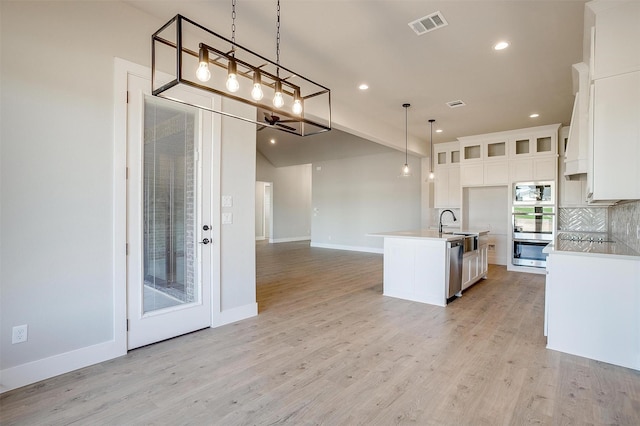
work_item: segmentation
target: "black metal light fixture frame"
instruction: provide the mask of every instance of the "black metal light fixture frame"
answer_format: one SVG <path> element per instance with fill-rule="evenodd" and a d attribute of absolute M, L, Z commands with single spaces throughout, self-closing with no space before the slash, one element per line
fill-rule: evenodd
<path fill-rule="evenodd" d="M 331 94 L 330 89 L 298 74 L 222 36 L 183 16 L 178 14 L 152 35 L 152 94 L 227 116 L 302 136 L 315 134 L 331 130 Z M 258 108 L 257 115 L 243 116 L 224 111 L 220 103 L 210 102 L 210 95 L 206 102 L 195 101 L 182 95 L 183 91 L 177 90 L 185 87 L 235 100 Z M 226 89 L 225 84 L 229 62 L 233 62 L 237 70 L 237 77 L 243 83 L 239 91 L 232 93 Z M 206 56 L 213 75 L 209 81 L 203 82 L 195 78 L 199 60 Z M 256 101 L 250 95 L 256 73 L 259 73 L 264 95 L 262 100 Z M 288 102 L 280 109 L 271 103 L 277 85 L 282 87 L 282 94 Z M 294 114 L 291 109 L 295 99 L 301 100 L 303 106 L 301 114 Z M 263 121 L 265 115 L 276 116 L 278 120 Z M 201 55 L 203 49 L 209 55 Z M 286 125 L 278 124 L 286 121 Z"/>

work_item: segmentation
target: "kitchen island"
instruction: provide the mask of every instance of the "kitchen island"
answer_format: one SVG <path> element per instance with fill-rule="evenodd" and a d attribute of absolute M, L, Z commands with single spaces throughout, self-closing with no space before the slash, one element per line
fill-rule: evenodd
<path fill-rule="evenodd" d="M 467 235 L 484 236 L 489 231 L 467 231 L 463 230 L 453 233 L 440 233 L 435 230 L 420 229 L 416 230 L 374 233 L 370 236 L 384 237 L 384 258 L 383 295 L 446 307 L 448 297 L 447 292 L 450 279 L 451 262 L 447 243 L 462 243 Z M 471 247 L 477 251 L 479 247 Z M 459 281 L 461 277 L 453 277 Z"/>

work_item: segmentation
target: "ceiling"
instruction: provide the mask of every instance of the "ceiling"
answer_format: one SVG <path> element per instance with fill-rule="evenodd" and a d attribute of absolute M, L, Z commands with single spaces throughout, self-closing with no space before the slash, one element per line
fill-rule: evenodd
<path fill-rule="evenodd" d="M 405 149 L 405 112 L 402 103 L 411 103 L 408 113 L 409 152 L 426 157 L 429 152 L 429 118 L 435 119 L 434 128 L 443 130 L 432 135 L 434 143 L 454 141 L 457 137 L 557 123 L 569 124 L 573 102 L 571 65 L 582 60 L 584 0 L 421 1 L 415 0 L 281 0 L 281 63 L 288 68 L 331 89 L 333 130 L 325 134 L 303 138 L 267 128 L 258 132 L 258 150 L 276 166 L 299 164 L 342 157 Z M 276 1 L 237 0 L 236 42 L 269 58 L 275 59 Z M 133 6 L 159 18 L 161 23 L 179 13 L 227 37 L 231 36 L 231 1 L 125 1 Z M 419 36 L 409 27 L 408 23 L 439 10 L 449 25 Z M 506 39 L 511 45 L 503 51 L 493 51 L 493 44 Z M 445 103 L 461 99 L 467 106 L 451 109 Z M 370 86 L 366 92 L 358 89 L 360 82 Z M 537 119 L 529 118 L 532 113 L 541 114 Z M 268 142 L 275 136 L 276 144 Z"/>

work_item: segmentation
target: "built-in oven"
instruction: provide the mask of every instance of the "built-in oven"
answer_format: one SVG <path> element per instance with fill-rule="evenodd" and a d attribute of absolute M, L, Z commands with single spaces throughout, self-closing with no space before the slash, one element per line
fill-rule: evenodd
<path fill-rule="evenodd" d="M 542 206 L 538 205 L 532 206 L 513 206 L 513 241 L 512 264 L 520 266 L 538 267 L 542 268 L 546 267 L 546 255 L 542 251 L 546 245 L 550 243 L 553 239 L 553 234 L 555 227 L 555 214 L 553 206 Z"/>
<path fill-rule="evenodd" d="M 552 241 L 540 240 L 522 240 L 514 239 L 513 244 L 513 254 L 512 261 L 513 265 L 546 268 L 546 255 L 542 250 Z"/>
<path fill-rule="evenodd" d="M 513 197 L 513 205 L 555 205 L 554 181 L 544 181 L 542 182 L 522 182 L 514 184 Z"/>

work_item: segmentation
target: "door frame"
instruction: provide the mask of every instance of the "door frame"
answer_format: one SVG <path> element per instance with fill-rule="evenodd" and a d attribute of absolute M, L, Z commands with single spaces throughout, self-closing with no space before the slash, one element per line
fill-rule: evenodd
<path fill-rule="evenodd" d="M 114 292 L 113 297 L 113 341 L 123 354 L 127 352 L 127 184 L 127 147 L 128 75 L 134 75 L 151 80 L 151 69 L 147 67 L 116 57 L 114 61 L 114 134 L 113 157 L 113 261 Z M 211 328 L 220 323 L 221 309 L 221 231 L 220 205 L 221 159 L 221 115 L 212 113 L 213 135 L 211 154 L 212 174 L 212 204 L 211 208 L 213 229 L 211 234 L 214 241 L 212 246 L 211 319 Z M 216 95 L 213 102 L 221 102 L 220 97 Z"/>

